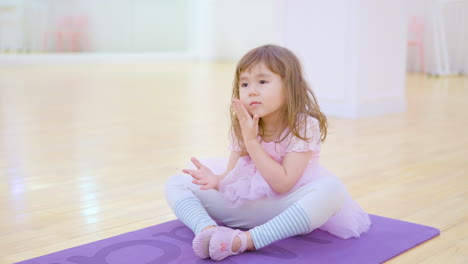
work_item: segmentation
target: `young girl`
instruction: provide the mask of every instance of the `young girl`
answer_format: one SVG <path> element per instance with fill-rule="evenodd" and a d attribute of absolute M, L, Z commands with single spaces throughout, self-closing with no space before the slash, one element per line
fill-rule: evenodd
<path fill-rule="evenodd" d="M 368 215 L 350 196 L 341 182 L 331 173 L 319 165 L 320 148 L 327 135 L 327 119 L 320 110 L 314 94 L 303 76 L 300 63 L 295 55 L 288 49 L 274 45 L 266 45 L 251 50 L 238 63 L 234 79 L 232 97 L 230 159 L 209 159 L 201 162 L 195 158 L 190 159 L 196 167 L 182 170 L 185 174 L 172 176 L 166 185 L 166 199 L 178 218 L 194 232 L 193 248 L 196 256 L 218 260 L 249 250 L 259 249 L 279 240 L 292 236 L 306 234 L 317 228 L 323 229 L 340 238 L 358 237 L 369 229 L 371 223 Z M 248 229 L 244 233 L 233 228 Z M 218 226 L 217 222 L 221 223 L 227 227 Z"/>

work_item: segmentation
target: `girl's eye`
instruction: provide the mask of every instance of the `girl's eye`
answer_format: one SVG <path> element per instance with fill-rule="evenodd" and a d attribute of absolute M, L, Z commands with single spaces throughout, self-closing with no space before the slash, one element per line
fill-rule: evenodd
<path fill-rule="evenodd" d="M 258 83 L 262 84 L 266 84 L 267 82 L 268 81 L 262 80 Z"/>
<path fill-rule="evenodd" d="M 248 84 L 246 83 L 241 83 L 241 85 L 239 86 L 243 87 L 247 87 Z"/>

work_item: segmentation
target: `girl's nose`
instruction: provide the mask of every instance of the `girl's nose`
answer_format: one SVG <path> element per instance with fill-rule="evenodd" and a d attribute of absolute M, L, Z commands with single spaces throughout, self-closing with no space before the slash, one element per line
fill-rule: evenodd
<path fill-rule="evenodd" d="M 256 87 L 252 86 L 250 90 L 249 91 L 249 96 L 254 96 L 258 95 L 258 91 Z"/>

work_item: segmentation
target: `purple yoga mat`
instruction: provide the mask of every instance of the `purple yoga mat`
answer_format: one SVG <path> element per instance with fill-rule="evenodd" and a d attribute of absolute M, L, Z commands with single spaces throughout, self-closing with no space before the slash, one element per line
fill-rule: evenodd
<path fill-rule="evenodd" d="M 359 238 L 353 238 L 345 240 L 335 237 L 322 230 L 316 230 L 306 236 L 297 236 L 280 241 L 254 252 L 250 252 L 224 259 L 222 263 L 266 263 L 270 264 L 287 263 L 381 263 L 394 257 L 440 234 L 439 230 L 435 228 L 388 218 L 371 215 L 373 225 L 370 230 Z M 210 263 L 215 261 L 198 259 L 194 254 L 191 247 L 193 233 L 178 220 L 165 223 L 72 248 L 36 258 L 20 262 L 22 264 L 143 264 L 169 263 Z"/>

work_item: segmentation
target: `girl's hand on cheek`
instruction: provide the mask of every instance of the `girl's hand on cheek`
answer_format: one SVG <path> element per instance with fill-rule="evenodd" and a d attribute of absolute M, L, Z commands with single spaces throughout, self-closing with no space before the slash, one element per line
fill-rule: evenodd
<path fill-rule="evenodd" d="M 259 116 L 255 115 L 252 117 L 239 99 L 234 99 L 233 102 L 233 107 L 239 121 L 239 122 L 241 129 L 244 142 L 245 143 L 251 140 L 256 140 L 258 133 L 258 128 Z"/>

